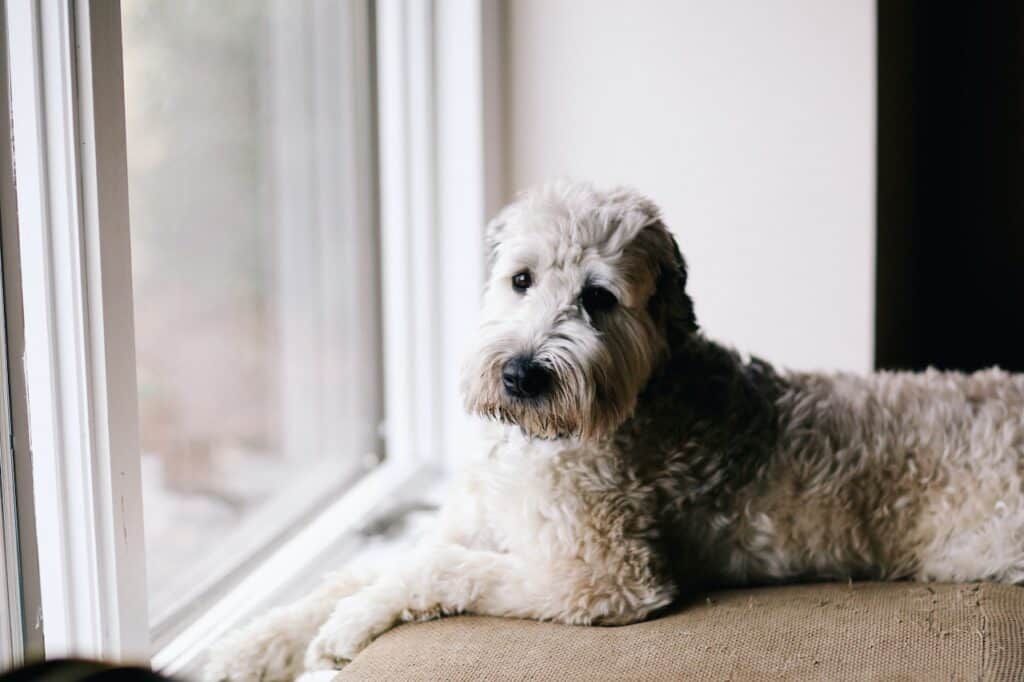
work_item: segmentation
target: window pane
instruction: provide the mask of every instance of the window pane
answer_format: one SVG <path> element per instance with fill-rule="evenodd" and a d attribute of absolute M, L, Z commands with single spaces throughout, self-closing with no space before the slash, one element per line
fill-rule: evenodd
<path fill-rule="evenodd" d="M 199 599 L 231 582 L 266 547 L 380 458 L 376 427 L 380 414 L 376 242 L 367 214 L 354 209 L 372 185 L 357 175 L 368 136 L 366 102 L 354 101 L 335 84 L 366 77 L 363 55 L 354 54 L 345 7 L 253 1 L 129 0 L 123 3 L 126 105 L 140 419 L 151 616 L 156 626 L 182 620 Z"/>

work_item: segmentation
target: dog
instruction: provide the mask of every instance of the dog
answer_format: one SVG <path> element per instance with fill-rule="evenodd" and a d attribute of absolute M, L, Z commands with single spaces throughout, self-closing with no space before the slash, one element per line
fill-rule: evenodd
<path fill-rule="evenodd" d="M 490 273 L 484 296 L 483 322 L 461 379 L 466 408 L 493 423 L 489 446 L 472 462 L 441 510 L 437 529 L 415 557 L 383 575 L 337 574 L 303 602 L 273 611 L 216 647 L 206 672 L 207 680 L 289 680 L 308 670 L 339 668 L 395 624 L 466 612 L 582 625 L 618 625 L 644 620 L 699 588 L 814 580 L 1024 581 L 1024 377 L 994 369 L 969 375 L 951 372 L 853 374 L 782 371 L 757 358 L 746 359 L 703 335 L 687 290 L 687 267 L 655 203 L 631 189 L 598 190 L 587 184 L 560 183 L 528 192 L 502 211 L 486 230 Z"/>

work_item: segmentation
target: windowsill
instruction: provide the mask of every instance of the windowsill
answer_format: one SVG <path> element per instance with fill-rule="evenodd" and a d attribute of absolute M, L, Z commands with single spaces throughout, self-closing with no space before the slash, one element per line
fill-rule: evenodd
<path fill-rule="evenodd" d="M 323 574 L 351 562 L 382 564 L 414 543 L 432 518 L 445 479 L 438 471 L 412 463 L 386 462 L 369 473 L 292 537 L 283 543 L 256 569 L 156 653 L 152 662 L 154 668 L 166 674 L 187 679 L 196 678 L 204 663 L 206 649 L 232 629 L 243 625 L 261 612 L 280 604 L 292 601 L 311 591 Z"/>
<path fill-rule="evenodd" d="M 214 602 L 248 573 L 248 568 L 268 557 L 283 539 L 291 535 L 307 521 L 352 487 L 365 472 L 358 463 L 330 458 L 311 466 L 308 471 L 297 476 L 273 498 L 228 532 L 217 542 L 207 543 L 213 549 L 201 560 L 182 563 L 171 578 L 159 583 L 157 576 L 149 575 L 150 585 L 160 584 L 161 590 L 154 592 L 151 587 L 149 608 L 153 642 L 158 649 L 178 635 L 205 605 Z"/>

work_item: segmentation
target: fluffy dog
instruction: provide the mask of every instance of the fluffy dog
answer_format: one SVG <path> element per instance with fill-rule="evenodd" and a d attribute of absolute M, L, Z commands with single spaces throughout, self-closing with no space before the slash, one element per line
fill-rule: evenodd
<path fill-rule="evenodd" d="M 556 185 L 529 193 L 503 211 L 488 228 L 491 269 L 478 345 L 465 368 L 463 387 L 467 409 L 496 423 L 492 444 L 472 465 L 442 510 L 438 531 L 415 558 L 380 576 L 339 575 L 302 603 L 275 611 L 231 637 L 215 651 L 206 675 L 209 680 L 284 680 L 308 669 L 338 668 L 394 624 L 465 612 L 586 624 L 621 624 L 642 620 L 697 587 L 819 579 L 913 579 L 925 581 L 1024 581 L 1024 378 L 1000 372 L 849 375 L 778 371 L 758 358 L 747 361 L 701 334 L 688 293 L 685 262 L 653 202 L 630 190 L 598 191 L 587 185 Z"/>

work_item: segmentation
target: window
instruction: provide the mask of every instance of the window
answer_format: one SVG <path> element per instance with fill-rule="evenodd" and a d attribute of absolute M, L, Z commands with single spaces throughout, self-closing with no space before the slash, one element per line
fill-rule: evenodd
<path fill-rule="evenodd" d="M 301 4 L 251 0 L 212 3 L 127 0 L 122 4 L 127 143 L 140 439 L 151 626 L 157 644 L 180 630 L 211 595 L 232 582 L 254 559 L 382 458 L 378 245 L 371 207 L 376 187 L 370 176 L 372 143 L 368 14 L 359 3 Z"/>
<path fill-rule="evenodd" d="M 11 448 L 0 449 L 0 493 L 5 549 L 4 576 L 11 616 L 0 630 L 0 654 L 7 662 L 44 654 L 152 661 L 170 674 L 191 670 L 213 639 L 330 567 L 325 561 L 343 561 L 347 538 L 382 505 L 415 489 L 425 475 L 445 472 L 475 440 L 463 418 L 457 389 L 460 352 L 472 332 L 483 272 L 482 224 L 498 203 L 497 11 L 491 2 L 423 3 L 397 0 L 177 2 L 147 0 L 3 2 L 3 75 L 8 78 L 12 146 L 0 150 L 7 370 L 0 425 L 12 429 Z"/>

